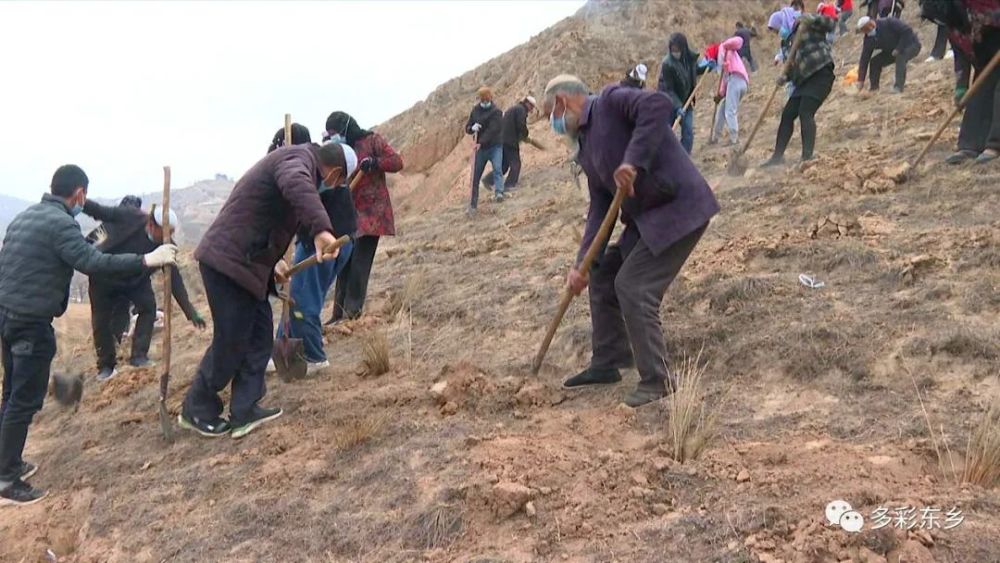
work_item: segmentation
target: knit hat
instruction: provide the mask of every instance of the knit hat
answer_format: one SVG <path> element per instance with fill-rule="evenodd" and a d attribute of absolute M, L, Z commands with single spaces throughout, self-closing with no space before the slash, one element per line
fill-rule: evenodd
<path fill-rule="evenodd" d="M 477 91 L 477 97 L 482 101 L 492 100 L 493 96 L 492 90 L 486 86 L 481 86 Z"/>

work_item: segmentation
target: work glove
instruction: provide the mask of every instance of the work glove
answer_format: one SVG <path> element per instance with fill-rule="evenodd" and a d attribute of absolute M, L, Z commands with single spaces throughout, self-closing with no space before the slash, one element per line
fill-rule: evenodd
<path fill-rule="evenodd" d="M 482 126 L 478 123 L 474 123 L 470 128 L 473 133 L 477 133 L 481 130 Z"/>
<path fill-rule="evenodd" d="M 367 157 L 362 159 L 359 165 L 361 171 L 367 173 L 380 170 L 379 165 L 378 159 L 375 157 Z"/>
<path fill-rule="evenodd" d="M 197 328 L 201 330 L 206 330 L 207 324 L 204 318 L 196 310 L 190 319 L 191 323 Z"/>
<path fill-rule="evenodd" d="M 146 267 L 153 269 L 176 264 L 176 259 L 177 247 L 172 244 L 163 244 L 153 251 L 143 256 L 143 262 Z"/>
<path fill-rule="evenodd" d="M 954 99 L 956 105 L 959 105 L 969 89 L 965 86 L 958 86 L 955 88 Z"/>

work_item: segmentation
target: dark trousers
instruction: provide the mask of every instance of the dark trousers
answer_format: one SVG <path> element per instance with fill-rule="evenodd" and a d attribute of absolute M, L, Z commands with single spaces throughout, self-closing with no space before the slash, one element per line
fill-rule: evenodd
<path fill-rule="evenodd" d="M 944 58 L 948 44 L 948 31 L 946 26 L 937 25 L 935 42 L 931 51 L 930 56 L 939 60 Z"/>
<path fill-rule="evenodd" d="M 665 293 L 706 229 L 707 224 L 678 241 L 658 255 L 653 254 L 636 232 L 625 233 L 617 245 L 609 245 L 597 265 L 592 268 L 589 289 L 593 333 L 591 367 L 598 369 L 628 367 L 634 363 L 640 374 L 640 386 L 655 389 L 676 385 L 667 369 L 666 352 L 659 311 Z"/>
<path fill-rule="evenodd" d="M 116 305 L 111 312 L 111 319 L 110 321 L 112 332 L 117 343 L 121 343 L 123 337 L 128 330 L 131 318 L 131 302 L 116 303 Z"/>
<path fill-rule="evenodd" d="M 521 169 L 521 160 L 520 156 L 519 145 L 510 145 L 504 144 L 502 148 L 502 162 L 501 173 L 505 175 L 504 186 L 504 190 L 516 189 Z M 495 182 L 493 174 L 485 177 L 483 181 L 486 185 L 492 188 Z"/>
<path fill-rule="evenodd" d="M 266 299 L 260 300 L 227 276 L 201 263 L 200 269 L 213 322 L 214 333 L 212 341 L 201 362 L 184 402 L 184 411 L 187 416 L 206 421 L 216 421 L 223 413 L 224 405 L 218 394 L 231 384 L 231 421 L 234 427 L 248 420 L 254 407 L 266 393 L 265 372 L 273 348 L 273 320 L 270 302 Z"/>
<path fill-rule="evenodd" d="M 362 236 L 355 239 L 352 255 L 337 277 L 333 315 L 331 321 L 359 318 L 363 311 L 366 299 L 369 280 L 379 240 L 379 236 Z"/>
<path fill-rule="evenodd" d="M 774 155 L 781 158 L 786 150 L 794 131 L 794 123 L 797 118 L 800 122 L 802 145 L 802 159 L 810 159 L 814 152 L 816 136 L 816 128 L 815 115 L 819 108 L 825 100 L 832 88 L 834 77 L 832 69 L 823 69 L 811 77 L 796 91 L 800 92 L 811 92 L 810 95 L 797 95 L 793 92 L 792 97 L 788 100 L 782 113 L 778 129 Z M 815 92 L 819 97 L 811 95 Z"/>
<path fill-rule="evenodd" d="M 984 82 L 980 88 L 969 101 L 962 119 L 958 142 L 958 149 L 973 152 L 977 154 L 988 148 L 1000 151 L 1000 71 L 995 71 L 981 78 Z M 977 81 L 979 80 L 977 71 Z"/>
<path fill-rule="evenodd" d="M 497 195 L 502 195 L 505 189 L 503 175 L 503 150 L 501 144 L 495 144 L 487 147 L 479 147 L 474 154 L 470 204 L 470 209 L 477 209 L 479 196 L 479 187 L 487 162 L 491 163 L 494 189 Z"/>
<path fill-rule="evenodd" d="M 55 335 L 50 321 L 24 319 L 0 309 L 0 339 L 2 343 L 2 361 L 4 373 L 2 399 L 0 406 L 0 487 L 4 487 L 19 478 L 23 452 L 29 427 L 35 413 L 42 408 L 48 386 L 51 364 L 56 351 Z"/>
<path fill-rule="evenodd" d="M 122 321 L 115 317 L 124 314 L 127 319 L 129 303 L 134 303 L 138 317 L 132 340 L 131 360 L 147 357 L 153 333 L 156 317 L 156 301 L 150 278 L 134 286 L 122 287 L 91 281 L 89 288 L 91 306 L 93 339 L 97 356 L 97 369 L 112 368 L 116 367 L 116 343 L 121 337 L 122 329 L 116 325 Z"/>
<path fill-rule="evenodd" d="M 919 54 L 920 49 L 919 45 L 899 53 L 898 57 L 893 55 L 891 51 L 885 50 L 879 52 L 871 58 L 869 75 L 871 90 L 879 90 L 881 73 L 884 67 L 894 63 L 895 65 L 895 82 L 894 87 L 901 92 L 904 89 L 906 80 L 908 62 Z"/>

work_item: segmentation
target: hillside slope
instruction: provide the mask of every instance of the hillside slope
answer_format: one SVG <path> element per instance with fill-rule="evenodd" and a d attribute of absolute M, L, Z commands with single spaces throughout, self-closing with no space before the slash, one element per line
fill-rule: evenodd
<path fill-rule="evenodd" d="M 862 98 L 839 84 L 819 114 L 818 160 L 806 166 L 727 177 L 725 149 L 705 147 L 711 104 L 699 104 L 695 158 L 724 207 L 665 299 L 661 314 L 675 370 L 684 358 L 700 357 L 707 370 L 706 414 L 718 416 L 719 431 L 698 460 L 674 463 L 666 431 L 669 400 L 634 411 L 619 404 L 638 377 L 628 371 L 621 386 L 568 393 L 559 388 L 563 378 L 585 366 L 589 356 L 589 316 L 584 299 L 574 301 L 538 377 L 530 376 L 530 362 L 559 298 L 562 281 L 576 251 L 586 205 L 564 168 L 565 152 L 540 121 L 531 130 L 550 150 L 525 149 L 525 172 L 517 197 L 502 204 L 484 204 L 477 220 L 463 217 L 469 147 L 452 147 L 425 172 L 397 178 L 398 200 L 412 210 L 399 220 L 399 236 L 383 241 L 373 274 L 369 316 L 327 335 L 333 369 L 318 379 L 292 384 L 269 379 L 268 403 L 286 407 L 285 417 L 240 441 L 210 441 L 183 434 L 169 447 L 158 438 L 155 370 L 129 370 L 104 387 L 87 380 L 83 405 L 75 414 L 50 402 L 37 418 L 26 456 L 42 465 L 33 482 L 52 491 L 49 500 L 29 508 L 4 511 L 0 524 L 0 561 L 37 561 L 50 549 L 63 561 L 360 561 L 939 562 L 995 561 L 1000 550 L 1000 491 L 956 482 L 951 463 L 961 472 L 968 437 L 1000 392 L 1000 196 L 996 166 L 948 168 L 938 163 L 957 135 L 950 127 L 917 178 L 901 184 L 889 178 L 892 166 L 916 153 L 950 107 L 950 62 L 914 64 L 906 95 Z M 847 500 L 868 519 L 878 507 L 957 508 L 965 520 L 954 529 L 870 529 L 855 535 L 825 524 L 824 507 L 835 498 Z M 88 311 L 75 307 L 57 323 L 61 348 L 56 370 L 78 370 L 91 363 Z M 174 343 L 170 410 L 175 413 L 208 339 L 182 324 Z M 377 333 L 387 337 L 392 369 L 379 377 L 365 374 L 362 349 Z M 751 124 L 771 88 L 776 71 L 769 67 L 754 76 L 741 118 Z M 602 25 L 611 37 L 640 22 L 624 7 L 616 16 L 576 16 Z M 765 159 L 777 128 L 772 117 L 750 152 L 751 162 Z M 857 57 L 857 37 L 836 45 L 838 60 Z M 522 58 L 511 75 L 531 75 L 535 63 Z M 819 290 L 800 284 L 802 272 L 827 283 Z M 567 40 L 563 48 L 589 54 L 587 44 Z M 694 25 L 694 32 L 710 34 L 713 20 Z M 939 464 L 944 439 L 954 459 Z M 665 2 L 685 14 L 695 3 Z M 706 2 L 724 9 L 746 3 Z M 930 29 L 919 27 L 926 46 Z"/>

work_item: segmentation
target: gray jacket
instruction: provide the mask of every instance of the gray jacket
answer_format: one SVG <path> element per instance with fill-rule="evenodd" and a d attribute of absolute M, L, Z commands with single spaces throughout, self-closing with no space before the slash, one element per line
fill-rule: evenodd
<path fill-rule="evenodd" d="M 86 274 L 138 274 L 145 267 L 141 256 L 134 254 L 111 255 L 102 253 L 86 242 L 77 223 L 60 198 L 46 193 L 41 201 L 17 215 L 7 230 L 0 253 L 0 308 L 20 316 L 40 320 L 51 319 L 64 314 L 68 302 L 70 284 L 74 269 Z"/>

